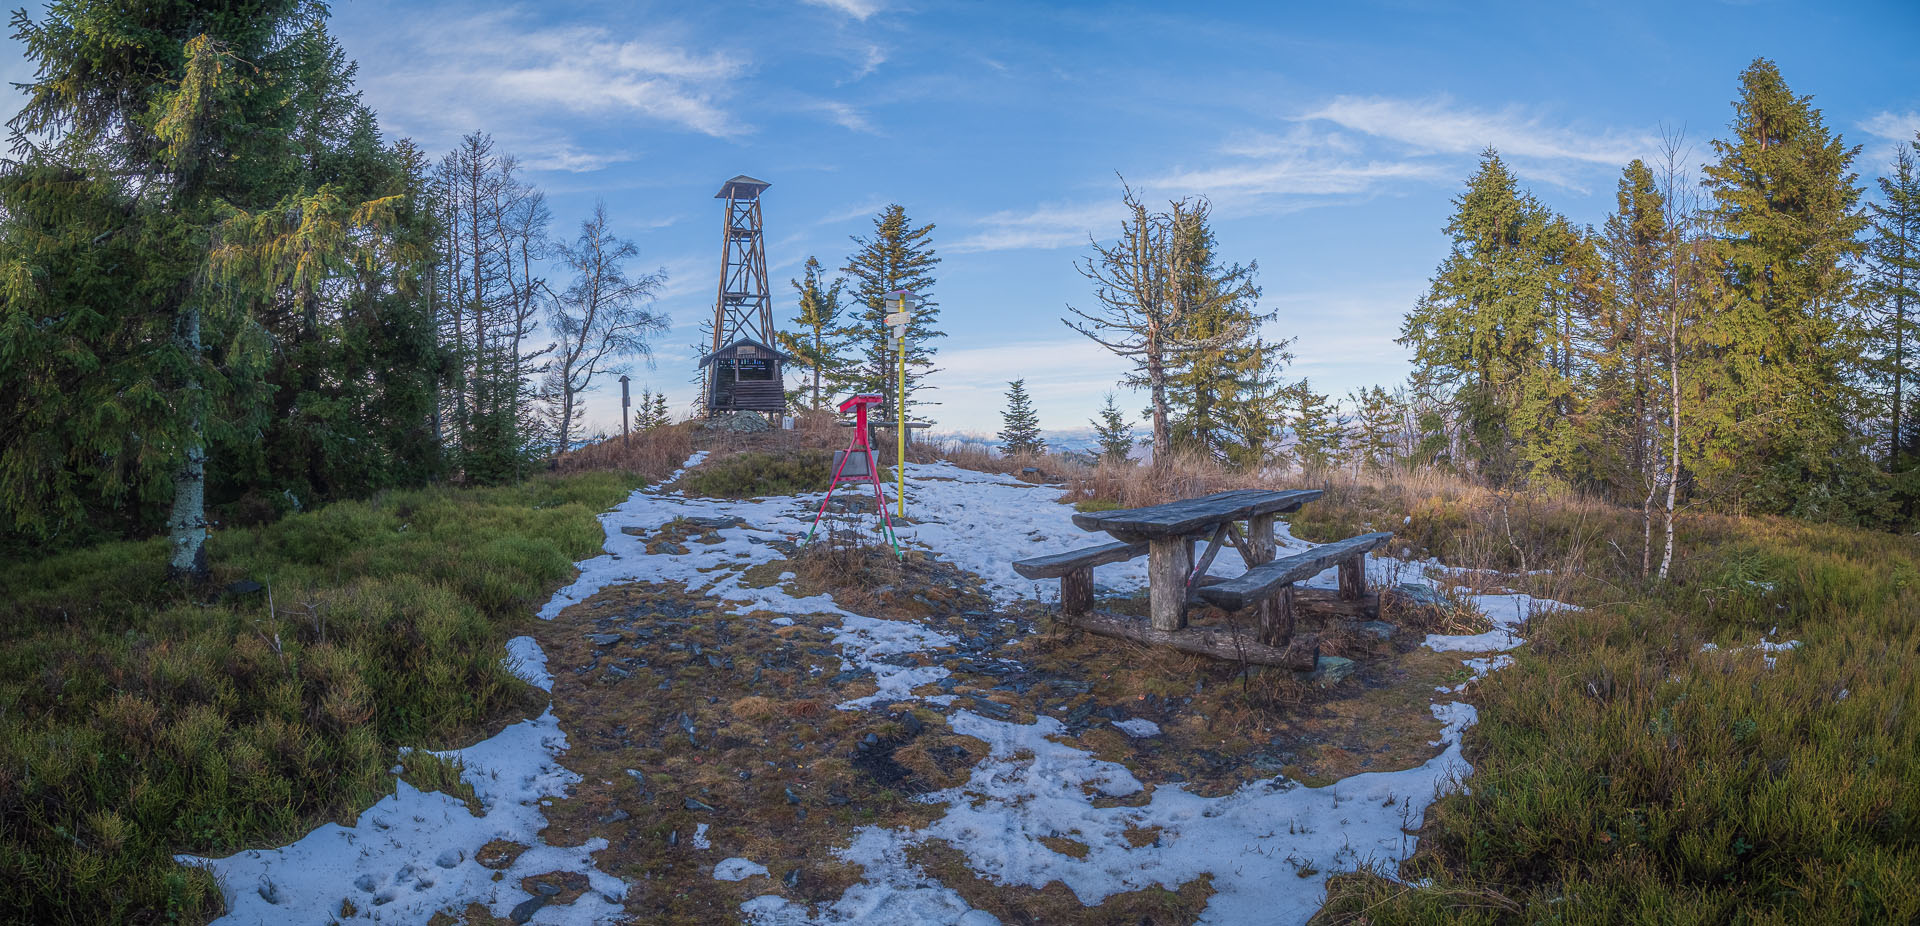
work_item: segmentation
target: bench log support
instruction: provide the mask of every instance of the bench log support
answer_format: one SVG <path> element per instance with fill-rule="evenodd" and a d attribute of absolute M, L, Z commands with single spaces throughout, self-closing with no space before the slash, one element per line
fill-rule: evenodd
<path fill-rule="evenodd" d="M 1090 565 L 1065 574 L 1060 577 L 1060 600 L 1062 613 L 1071 616 L 1086 615 L 1092 611 L 1094 602 L 1093 573 Z"/>
<path fill-rule="evenodd" d="M 1365 574 L 1364 553 L 1338 563 L 1338 578 L 1339 598 L 1346 600 L 1358 600 L 1366 597 L 1367 585 Z"/>

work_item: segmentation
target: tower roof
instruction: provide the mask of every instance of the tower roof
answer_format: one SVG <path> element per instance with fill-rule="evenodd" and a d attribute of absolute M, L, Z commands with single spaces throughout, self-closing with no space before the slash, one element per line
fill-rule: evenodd
<path fill-rule="evenodd" d="M 760 192 L 767 188 L 772 184 L 744 175 L 737 175 L 725 183 L 714 198 L 724 198 L 747 199 L 756 198 Z"/>

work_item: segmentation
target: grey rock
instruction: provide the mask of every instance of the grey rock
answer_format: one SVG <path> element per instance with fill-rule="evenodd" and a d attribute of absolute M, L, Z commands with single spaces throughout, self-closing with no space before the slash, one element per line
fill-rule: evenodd
<path fill-rule="evenodd" d="M 617 808 L 610 813 L 599 817 L 601 823 L 606 824 L 615 823 L 627 820 L 631 816 L 623 809 Z"/>
<path fill-rule="evenodd" d="M 561 892 L 561 888 L 547 881 L 541 880 L 535 880 L 532 885 L 537 895 L 549 897 L 556 896 Z"/>
<path fill-rule="evenodd" d="M 1351 626 L 1353 630 L 1372 634 L 1378 639 L 1383 641 L 1391 639 L 1395 632 L 1395 627 L 1390 623 L 1383 621 L 1375 620 L 1357 623 Z"/>
<path fill-rule="evenodd" d="M 1322 655 L 1317 657 L 1314 670 L 1307 674 L 1305 680 L 1322 688 L 1330 687 L 1351 676 L 1357 670 L 1357 665 L 1353 660 L 1342 657 Z"/>
<path fill-rule="evenodd" d="M 615 632 L 616 633 L 594 633 L 586 634 L 586 637 L 597 646 L 607 646 L 620 642 L 623 638 L 623 634 Z"/>
<path fill-rule="evenodd" d="M 800 803 L 800 799 L 790 787 L 784 788 L 784 793 L 787 803 L 791 805 L 796 805 Z"/>
<path fill-rule="evenodd" d="M 683 807 L 688 810 L 695 811 L 715 812 L 715 808 L 712 806 L 692 797 L 688 797 L 683 800 Z"/>
<path fill-rule="evenodd" d="M 1394 587 L 1394 591 L 1408 599 L 1417 606 L 1444 608 L 1449 607 L 1450 603 L 1438 590 L 1431 587 L 1414 583 L 1400 583 Z"/>
<path fill-rule="evenodd" d="M 796 867 L 788 872 L 783 878 L 783 882 L 788 889 L 796 888 L 800 880 L 800 869 Z"/>
<path fill-rule="evenodd" d="M 510 920 L 516 924 L 527 924 L 536 913 L 548 903 L 549 898 L 545 896 L 535 896 L 515 906 L 510 913 Z"/>
<path fill-rule="evenodd" d="M 239 596 L 254 594 L 262 591 L 264 587 L 261 583 L 250 580 L 240 580 L 227 585 L 225 590 L 228 595 Z"/>

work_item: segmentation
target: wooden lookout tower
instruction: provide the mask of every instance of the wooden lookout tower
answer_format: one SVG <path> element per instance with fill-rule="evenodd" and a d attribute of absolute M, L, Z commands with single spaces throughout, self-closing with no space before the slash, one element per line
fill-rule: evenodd
<path fill-rule="evenodd" d="M 706 382 L 706 409 L 709 416 L 739 411 L 765 413 L 772 419 L 784 411 L 785 399 L 782 366 L 785 357 L 774 346 L 775 340 L 765 252 L 760 196 L 769 184 L 741 174 L 726 182 L 715 197 L 725 201 L 722 262 L 712 330 L 711 352 L 700 359 Z"/>

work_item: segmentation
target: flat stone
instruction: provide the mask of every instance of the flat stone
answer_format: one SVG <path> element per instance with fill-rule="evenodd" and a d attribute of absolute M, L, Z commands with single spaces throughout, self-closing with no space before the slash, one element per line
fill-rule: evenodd
<path fill-rule="evenodd" d="M 698 811 L 715 812 L 715 808 L 697 799 L 690 797 L 683 799 L 683 807 L 688 810 L 693 811 Z"/>
<path fill-rule="evenodd" d="M 1353 630 L 1372 634 L 1378 639 L 1383 641 L 1391 639 L 1395 632 L 1395 627 L 1390 623 L 1383 621 L 1375 620 L 1357 623 L 1351 626 Z"/>
<path fill-rule="evenodd" d="M 1351 676 L 1357 669 L 1357 665 L 1353 660 L 1342 657 L 1321 655 L 1316 658 L 1315 669 L 1306 675 L 1305 680 L 1322 688 L 1330 687 Z"/>
<path fill-rule="evenodd" d="M 623 634 L 616 632 L 609 633 L 590 633 L 585 635 L 587 639 L 598 646 L 607 646 L 620 642 L 623 638 Z"/>
<path fill-rule="evenodd" d="M 1438 590 L 1429 586 L 1413 583 L 1399 583 L 1393 590 L 1417 606 L 1443 608 L 1449 607 L 1450 603 Z"/>
<path fill-rule="evenodd" d="M 265 588 L 261 583 L 251 580 L 240 580 L 227 585 L 225 589 L 226 593 L 230 595 L 240 596 L 254 594 L 261 591 Z"/>
<path fill-rule="evenodd" d="M 514 924 L 527 924 L 536 913 L 548 903 L 549 898 L 545 896 L 535 896 L 515 906 L 510 913 L 509 917 Z"/>
<path fill-rule="evenodd" d="M 536 880 L 532 884 L 535 893 L 540 896 L 550 897 L 558 895 L 561 891 L 560 887 L 544 880 Z"/>

